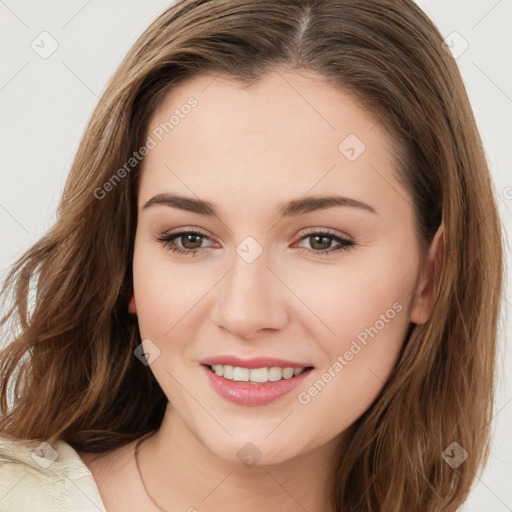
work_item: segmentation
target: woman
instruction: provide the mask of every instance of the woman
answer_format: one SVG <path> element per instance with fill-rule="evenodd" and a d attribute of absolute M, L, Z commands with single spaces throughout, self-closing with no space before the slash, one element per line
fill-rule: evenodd
<path fill-rule="evenodd" d="M 460 75 L 435 26 L 413 2 L 384 0 L 264 1 L 181 1 L 172 5 L 140 37 L 110 81 L 86 129 L 66 185 L 55 226 L 14 265 L 3 288 L 12 291 L 12 342 L 1 353 L 2 506 L 20 511 L 34 505 L 51 510 L 169 510 L 450 511 L 459 509 L 488 454 L 497 323 L 502 282 L 502 247 L 500 225 L 482 145 Z M 27 311 L 30 278 L 38 275 L 34 312 Z M 7 398 L 19 363 L 21 368 L 11 405 Z"/>

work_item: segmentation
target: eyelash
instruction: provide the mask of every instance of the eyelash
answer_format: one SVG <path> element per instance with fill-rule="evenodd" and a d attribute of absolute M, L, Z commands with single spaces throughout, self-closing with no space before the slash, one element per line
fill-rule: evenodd
<path fill-rule="evenodd" d="M 340 244 L 338 247 L 332 250 L 319 251 L 302 247 L 299 250 L 308 254 L 323 256 L 327 256 L 338 251 L 347 251 L 355 245 L 353 241 L 342 237 L 328 230 L 317 231 L 313 230 L 302 235 L 298 242 L 314 235 L 334 240 Z M 164 233 L 156 237 L 156 241 L 163 243 L 165 249 L 173 252 L 179 254 L 187 255 L 191 253 L 193 257 L 204 251 L 205 248 L 195 249 L 196 250 L 184 249 L 174 246 L 170 246 L 170 243 L 175 239 L 185 235 L 197 235 L 207 240 L 212 241 L 212 239 L 208 236 L 196 231 L 184 229 L 182 229 L 169 233 Z"/>

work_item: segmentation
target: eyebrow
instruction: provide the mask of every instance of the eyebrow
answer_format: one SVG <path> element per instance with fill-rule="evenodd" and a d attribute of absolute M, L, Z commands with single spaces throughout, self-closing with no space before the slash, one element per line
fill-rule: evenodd
<path fill-rule="evenodd" d="M 352 207 L 371 212 L 377 214 L 376 210 L 371 206 L 363 202 L 350 198 L 344 197 L 337 195 L 331 195 L 329 196 L 310 196 L 289 201 L 278 206 L 278 214 L 280 218 L 284 217 L 297 216 L 319 210 L 335 207 Z M 219 218 L 218 210 L 213 203 L 203 200 L 175 194 L 163 193 L 154 196 L 145 203 L 143 210 L 155 205 L 162 205 L 188 211 L 206 216 L 214 216 Z"/>

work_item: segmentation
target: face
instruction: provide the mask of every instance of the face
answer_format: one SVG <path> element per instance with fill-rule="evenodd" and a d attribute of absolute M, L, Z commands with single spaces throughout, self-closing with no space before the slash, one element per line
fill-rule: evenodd
<path fill-rule="evenodd" d="M 172 91 L 151 118 L 138 195 L 138 215 L 133 264 L 134 294 L 130 308 L 137 316 L 149 366 L 172 405 L 172 413 L 211 453 L 232 461 L 240 460 L 240 449 L 250 442 L 257 448 L 261 465 L 282 462 L 333 441 L 371 406 L 395 366 L 410 322 L 423 323 L 429 314 L 423 289 L 428 269 L 423 267 L 415 236 L 412 198 L 396 179 L 389 135 L 370 113 L 358 106 L 349 95 L 333 88 L 314 73 L 285 71 L 270 74 L 248 90 L 228 78 L 205 76 L 184 82 Z M 255 361 L 255 367 L 294 366 L 311 369 L 279 383 L 239 384 L 232 380 L 252 376 L 250 371 L 219 367 L 216 379 L 204 361 L 222 361 L 225 355 L 242 359 L 273 358 L 287 362 Z M 252 372 L 255 379 L 276 375 L 276 370 Z"/>

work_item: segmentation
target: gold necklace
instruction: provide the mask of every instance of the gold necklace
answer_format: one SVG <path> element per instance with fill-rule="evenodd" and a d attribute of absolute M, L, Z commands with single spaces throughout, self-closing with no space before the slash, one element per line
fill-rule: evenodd
<path fill-rule="evenodd" d="M 142 437 L 136 444 L 135 449 L 135 459 L 137 468 L 142 484 L 147 495 L 151 500 L 156 507 L 163 512 L 168 512 L 159 505 L 153 498 L 150 494 L 147 488 L 141 473 L 138 458 L 138 451 L 141 443 L 149 437 L 155 434 L 155 432 L 150 432 Z"/>

